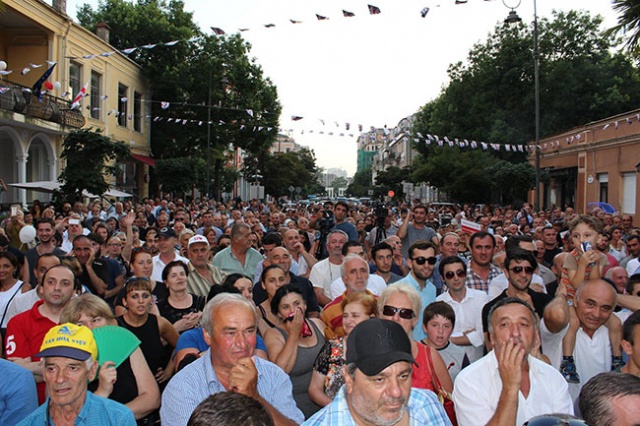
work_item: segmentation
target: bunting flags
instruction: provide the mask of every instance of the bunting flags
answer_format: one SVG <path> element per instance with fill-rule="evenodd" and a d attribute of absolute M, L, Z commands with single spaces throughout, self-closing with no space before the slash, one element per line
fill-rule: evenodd
<path fill-rule="evenodd" d="M 369 13 L 373 15 L 374 14 L 380 14 L 381 12 L 381 10 L 376 6 L 370 5 L 369 3 L 368 7 Z"/>
<path fill-rule="evenodd" d="M 219 35 L 223 35 L 227 34 L 221 29 L 217 27 L 211 27 L 211 30 L 215 33 L 213 34 Z"/>
<path fill-rule="evenodd" d="M 74 109 L 80 106 L 80 102 L 83 97 L 87 95 L 87 90 L 89 85 L 89 81 L 87 81 L 87 83 L 81 88 L 79 92 L 74 98 L 72 102 L 71 109 Z"/>
<path fill-rule="evenodd" d="M 328 18 L 324 16 L 318 15 L 320 14 L 316 14 L 317 19 L 320 20 L 328 20 Z"/>
<path fill-rule="evenodd" d="M 354 17 L 355 15 L 354 13 L 347 11 L 343 9 L 342 12 L 344 17 Z"/>

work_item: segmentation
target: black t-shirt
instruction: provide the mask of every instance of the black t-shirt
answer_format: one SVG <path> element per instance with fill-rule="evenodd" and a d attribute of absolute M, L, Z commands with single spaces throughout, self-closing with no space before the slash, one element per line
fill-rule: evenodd
<path fill-rule="evenodd" d="M 108 284 L 110 280 L 109 279 L 110 274 L 109 269 L 109 265 L 105 259 L 98 259 L 93 262 L 92 266 L 93 270 L 98 277 L 106 284 Z M 82 265 L 82 273 L 78 278 L 81 284 L 87 287 L 91 293 L 98 296 L 98 293 L 92 282 L 88 273 L 85 265 Z"/>
<path fill-rule="evenodd" d="M 551 250 L 547 249 L 546 249 L 544 254 L 543 256 L 543 260 L 547 267 L 551 267 L 553 264 L 554 259 L 556 255 L 562 252 L 562 248 L 557 247 Z"/>
<path fill-rule="evenodd" d="M 158 309 L 162 317 L 168 320 L 172 324 L 180 320 L 184 316 L 190 313 L 197 312 L 202 312 L 207 299 L 203 296 L 190 295 L 192 296 L 192 303 L 190 307 L 186 308 L 177 308 L 171 305 L 168 298 L 158 302 Z"/>
<path fill-rule="evenodd" d="M 538 315 L 540 319 L 543 317 L 543 313 L 546 306 L 553 298 L 547 294 L 534 291 L 530 289 L 526 289 L 531 298 L 533 302 L 533 309 Z M 499 301 L 507 297 L 507 290 L 504 290 L 501 294 L 491 301 L 484 305 L 482 312 L 483 331 L 488 333 L 488 319 L 489 313 L 492 307 Z"/>

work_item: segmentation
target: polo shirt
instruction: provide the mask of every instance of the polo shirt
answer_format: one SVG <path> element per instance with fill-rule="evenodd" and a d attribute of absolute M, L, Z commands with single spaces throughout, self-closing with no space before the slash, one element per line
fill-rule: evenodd
<path fill-rule="evenodd" d="M 151 279 L 158 282 L 162 282 L 162 274 L 163 270 L 166 265 L 160 258 L 160 253 L 152 258 L 153 266 L 152 274 L 151 275 Z M 176 253 L 175 252 L 175 257 L 171 261 L 181 261 L 188 265 L 189 261 L 187 258 L 183 257 Z"/>
<path fill-rule="evenodd" d="M 93 393 L 87 391 L 85 400 L 83 406 L 74 422 L 75 426 L 136 426 L 136 421 L 132 412 L 129 408 L 122 404 L 112 400 L 94 395 Z M 48 404 L 43 404 L 28 417 L 18 424 L 18 426 L 47 426 L 53 424 L 48 415 Z"/>
<path fill-rule="evenodd" d="M 421 305 L 420 312 L 415 312 L 419 319 L 413 331 L 413 340 L 420 341 L 427 337 L 423 329 L 422 324 L 422 313 L 425 307 L 436 300 L 436 288 L 429 279 L 426 280 L 425 287 L 421 288 L 419 284 L 414 277 L 412 271 L 408 275 L 393 284 L 405 283 L 410 285 L 417 290 L 421 298 Z"/>
<path fill-rule="evenodd" d="M 187 291 L 194 295 L 207 297 L 212 286 L 212 285 L 199 274 L 193 264 L 189 263 L 188 267 L 189 271 L 189 275 L 187 281 Z M 207 264 L 206 267 L 210 272 L 213 279 L 213 285 L 220 284 L 223 282 L 226 275 L 220 270 L 211 264 Z"/>
<path fill-rule="evenodd" d="M 41 315 L 38 309 L 45 302 L 39 299 L 30 310 L 17 315 L 8 322 L 5 346 L 7 358 L 17 357 L 22 358 L 31 357 L 31 361 L 39 361 L 40 357 L 34 357 L 35 354 L 39 352 L 46 333 L 57 324 L 48 318 Z M 43 403 L 45 399 L 45 383 L 41 382 L 37 384 L 39 403 Z"/>
<path fill-rule="evenodd" d="M 28 370 L 17 364 L 0 358 L 0 377 L 2 377 L 3 384 L 0 388 L 0 425 L 7 426 L 14 426 L 33 412 L 38 406 L 37 392 L 34 379 L 32 373 Z"/>
<path fill-rule="evenodd" d="M 229 246 L 216 254 L 213 259 L 212 264 L 222 271 L 227 274 L 238 273 L 245 275 L 249 277 L 254 277 L 257 264 L 263 260 L 263 256 L 255 249 L 251 248 L 246 252 L 246 257 L 244 265 L 236 258 L 232 251 L 232 247 Z"/>

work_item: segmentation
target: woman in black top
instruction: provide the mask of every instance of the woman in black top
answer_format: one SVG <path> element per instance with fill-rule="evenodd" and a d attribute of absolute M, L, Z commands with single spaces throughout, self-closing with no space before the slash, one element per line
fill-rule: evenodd
<path fill-rule="evenodd" d="M 202 313 L 206 301 L 204 296 L 197 296 L 187 292 L 187 280 L 189 272 L 187 265 L 180 261 L 172 261 L 166 265 L 162 273 L 163 281 L 169 290 L 169 294 L 168 298 L 158 303 L 158 308 L 161 316 L 165 318 L 174 326 L 175 330 L 179 333 L 199 326 Z"/>

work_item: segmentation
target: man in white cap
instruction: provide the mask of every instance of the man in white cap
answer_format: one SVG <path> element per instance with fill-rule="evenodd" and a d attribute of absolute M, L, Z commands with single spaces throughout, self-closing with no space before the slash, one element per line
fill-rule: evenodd
<path fill-rule="evenodd" d="M 95 396 L 87 390 L 87 384 L 95 377 L 98 367 L 97 359 L 98 353 L 96 342 L 90 329 L 84 326 L 67 323 L 52 328 L 45 337 L 40 352 L 35 355 L 42 358 L 44 380 L 47 385 L 48 400 L 20 423 L 21 426 L 40 425 L 59 425 L 68 424 L 97 426 L 110 425 L 135 426 L 136 422 L 133 414 L 129 408 L 112 400 Z"/>
<path fill-rule="evenodd" d="M 187 284 L 187 291 L 192 294 L 199 296 L 207 296 L 211 288 L 215 285 L 221 284 L 226 274 L 209 262 L 211 252 L 209 243 L 206 237 L 199 235 L 195 235 L 189 239 L 188 243 L 187 254 L 189 261 L 189 274 Z"/>

